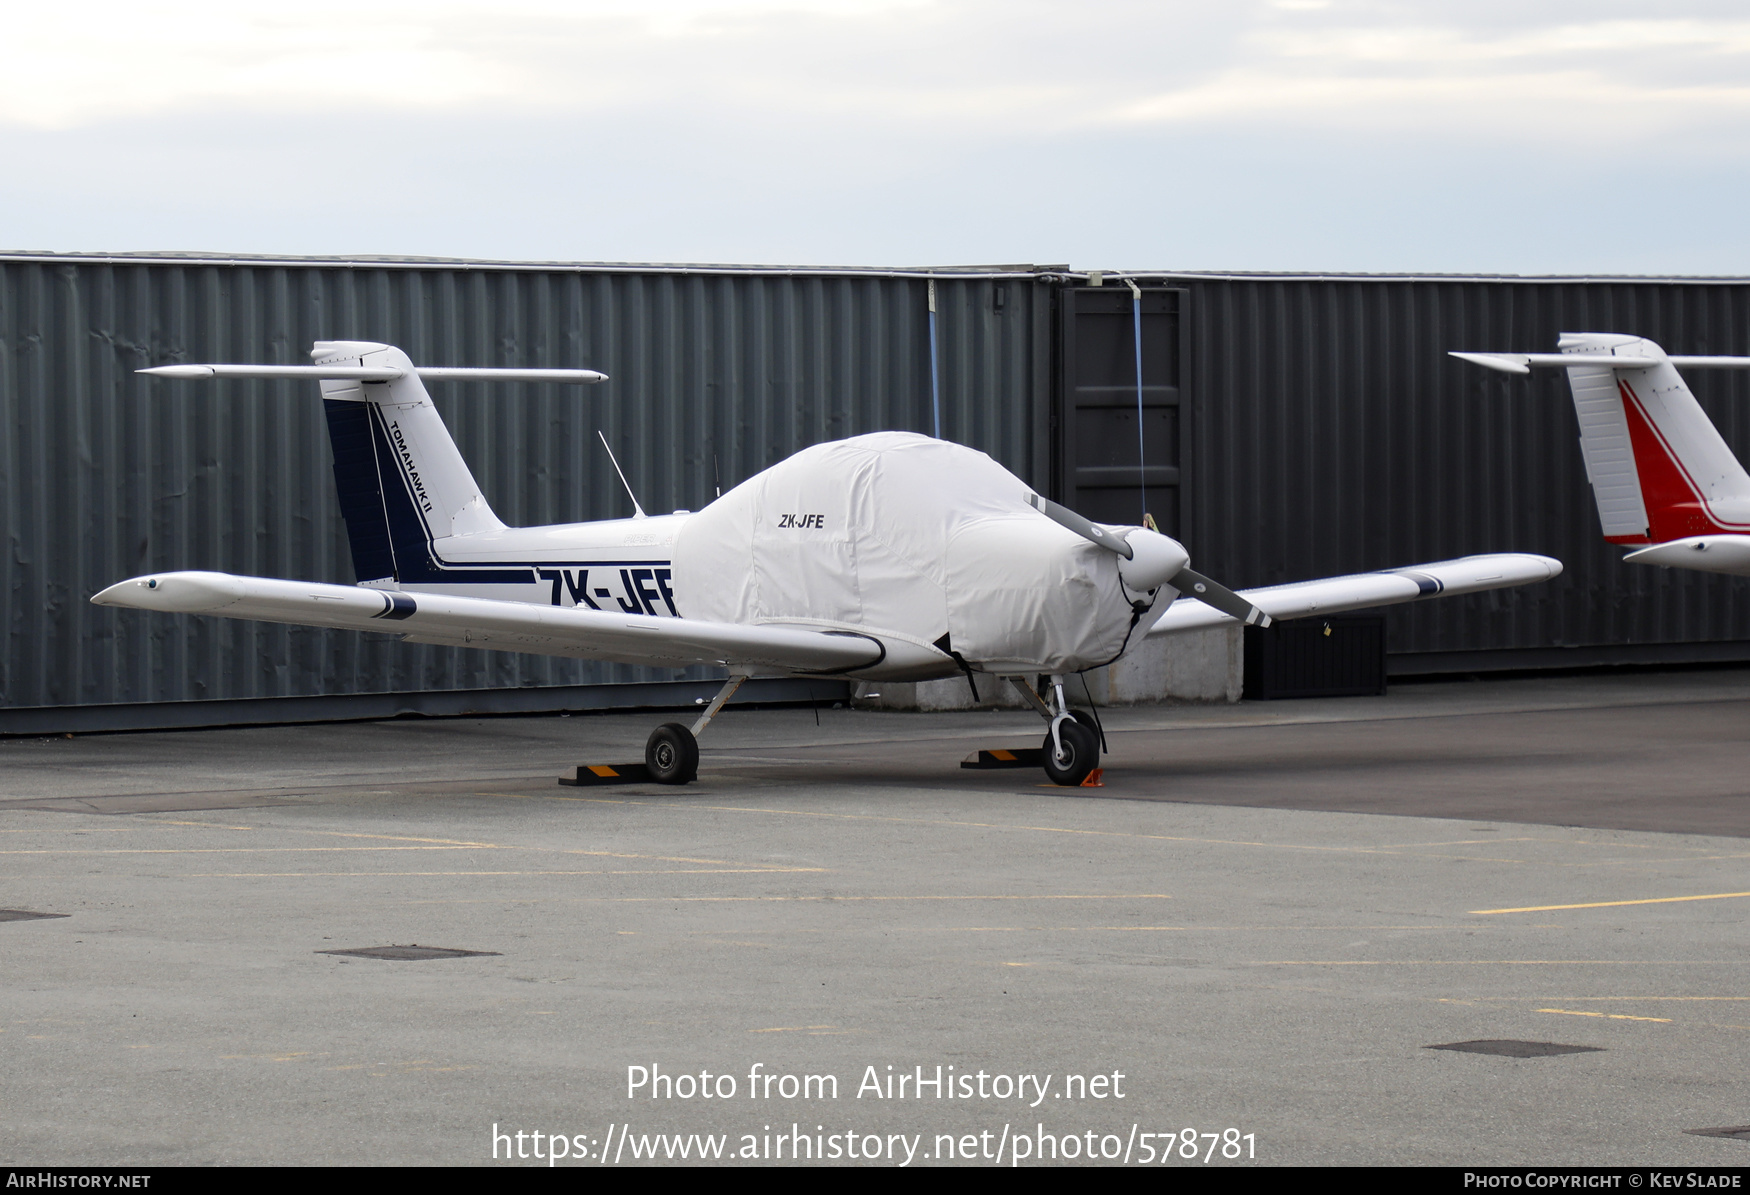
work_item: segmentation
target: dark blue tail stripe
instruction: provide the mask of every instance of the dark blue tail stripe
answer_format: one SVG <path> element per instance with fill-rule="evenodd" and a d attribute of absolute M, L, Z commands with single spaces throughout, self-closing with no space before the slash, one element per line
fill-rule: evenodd
<path fill-rule="evenodd" d="M 535 584 L 537 568 L 593 567 L 611 565 L 667 566 L 668 561 L 624 560 L 544 561 L 492 566 L 447 564 L 434 556 L 429 528 L 417 509 L 390 441 L 382 413 L 369 401 L 325 400 L 339 503 L 347 528 L 357 582 L 391 577 L 404 584 Z M 393 619 L 406 616 L 392 612 L 380 616 Z"/>
<path fill-rule="evenodd" d="M 382 493 L 388 537 L 392 543 L 396 579 L 403 584 L 434 583 L 454 583 L 533 584 L 536 578 L 531 567 L 446 569 L 433 556 L 429 529 L 417 507 L 401 469 L 398 456 L 389 440 L 384 414 L 372 403 L 358 403 L 367 410 L 379 474 L 383 479 Z"/>
<path fill-rule="evenodd" d="M 373 446 L 372 426 L 366 403 L 328 399 L 324 402 L 333 453 L 333 466 L 341 513 L 346 523 L 357 582 L 395 576 L 395 560 L 380 485 L 377 459 Z"/>

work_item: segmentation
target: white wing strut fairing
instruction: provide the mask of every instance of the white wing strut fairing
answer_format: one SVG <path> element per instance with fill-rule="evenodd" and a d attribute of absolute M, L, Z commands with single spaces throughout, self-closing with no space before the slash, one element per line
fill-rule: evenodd
<path fill-rule="evenodd" d="M 1440 596 L 1453 596 L 1544 581 L 1560 575 L 1563 566 L 1553 558 L 1529 554 L 1490 554 L 1390 570 L 1238 591 L 1240 596 L 1277 621 L 1340 613 Z M 1234 623 L 1239 620 L 1190 597 L 1181 597 L 1150 631 L 1151 636 Z"/>
<path fill-rule="evenodd" d="M 410 594 L 355 587 L 189 571 L 135 578 L 111 586 L 90 599 L 96 604 L 166 612 L 196 613 L 298 625 L 396 633 L 411 641 L 665 666 L 716 665 L 751 673 L 849 673 L 878 665 L 889 655 L 884 644 L 870 636 L 768 626 L 747 626 L 427 593 Z"/>

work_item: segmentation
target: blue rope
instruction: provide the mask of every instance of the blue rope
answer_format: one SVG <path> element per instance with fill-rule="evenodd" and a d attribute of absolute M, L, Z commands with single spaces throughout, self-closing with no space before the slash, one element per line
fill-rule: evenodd
<path fill-rule="evenodd" d="M 1138 426 L 1139 491 L 1144 525 L 1147 521 L 1146 462 L 1144 448 L 1143 423 L 1144 414 L 1143 401 L 1142 345 L 1141 326 L 1141 292 L 1132 282 L 1135 361 Z"/>
<path fill-rule="evenodd" d="M 932 278 L 928 283 L 929 305 L 929 331 L 931 386 L 934 438 L 942 439 L 942 428 L 939 395 L 939 380 L 937 338 L 937 324 L 935 283 Z"/>

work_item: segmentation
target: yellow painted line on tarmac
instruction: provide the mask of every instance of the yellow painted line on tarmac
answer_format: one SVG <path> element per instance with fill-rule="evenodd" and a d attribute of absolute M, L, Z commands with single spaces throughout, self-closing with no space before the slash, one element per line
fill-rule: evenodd
<path fill-rule="evenodd" d="M 1635 995 L 1633 996 L 1573 996 L 1557 997 L 1565 1002 L 1612 1002 L 1645 1000 L 1658 1001 L 1709 1002 L 1729 1001 L 1733 1002 L 1750 1001 L 1750 996 L 1663 996 Z M 1512 1000 L 1518 997 L 1487 997 L 1486 999 Z"/>
<path fill-rule="evenodd" d="M 246 878 L 425 877 L 538 877 L 682 875 L 711 875 L 819 873 L 829 870 L 824 868 L 750 868 L 746 869 L 662 869 L 606 871 L 596 870 L 474 871 L 377 871 L 246 873 L 183 873 L 169 878 Z"/>
<path fill-rule="evenodd" d="M 501 845 L 493 843 L 412 836 L 337 831 L 294 826 L 250 826 L 168 819 L 141 815 L 145 824 L 238 830 L 267 830 L 288 833 L 441 845 L 492 848 Z"/>
<path fill-rule="evenodd" d="M 352 832 L 307 829 L 300 827 L 275 827 L 286 831 L 325 836 L 432 844 L 448 846 L 488 848 L 501 848 L 503 844 L 462 840 Z"/>
<path fill-rule="evenodd" d="M 1502 908 L 1471 911 L 1472 915 L 1485 915 L 1573 910 L 1582 909 L 1700 901 L 1750 897 L 1750 892 L 1734 892 L 1728 893 L 1581 903 L 1511 908 Z"/>
<path fill-rule="evenodd" d="M 371 846 L 365 847 L 197 848 L 136 848 L 0 850 L 0 855 L 171 855 L 225 853 L 327 853 L 352 852 L 427 851 L 448 851 L 468 849 L 464 846 Z"/>
<path fill-rule="evenodd" d="M 292 1051 L 286 1052 L 259 1054 L 245 1054 L 225 1055 L 217 1056 L 222 1060 L 243 1060 L 280 1062 L 295 1061 L 304 1058 L 324 1057 L 329 1056 L 329 1052 Z"/>
<path fill-rule="evenodd" d="M 750 1033 L 806 1032 L 815 1032 L 838 1029 L 837 1025 L 814 1025 L 799 1027 L 776 1027 L 746 1030 Z"/>
<path fill-rule="evenodd" d="M 1058 932 L 1081 933 L 1108 930 L 1158 932 L 1182 932 L 1188 927 L 1176 926 L 940 926 L 894 926 L 885 928 L 884 932 L 939 933 L 1053 933 Z"/>
<path fill-rule="evenodd" d="M 1329 846 L 1150 834 L 1025 824 L 982 823 L 956 820 L 849 814 L 742 806 L 724 806 L 602 797 L 580 797 L 540 794 L 480 793 L 481 797 L 564 801 L 721 812 L 746 813 L 1016 831 L 1026 831 L 1156 841 L 1332 853 L 1363 854 L 1576 868 L 1607 866 L 1623 860 L 1542 860 L 1488 855 L 1422 854 L 1425 848 L 1453 845 L 1468 845 L 1472 842 L 1391 844 L 1377 847 L 1355 846 Z M 1696 857 L 1676 847 L 1649 846 L 1527 836 L 1503 839 L 1475 840 L 1476 845 L 1521 844 L 1545 844 L 1558 847 L 1583 846 L 1617 849 L 1663 849 L 1675 852 L 1669 862 L 1705 861 L 1750 858 L 1750 852 Z"/>
<path fill-rule="evenodd" d="M 1555 841 L 1560 840 L 1543 839 L 1533 836 L 1483 839 L 1452 840 L 1431 842 L 1396 844 L 1394 849 L 1414 849 L 1436 847 L 1466 845 L 1494 845 L 1506 843 L 1517 843 Z"/>
<path fill-rule="evenodd" d="M 1743 966 L 1743 959 L 1715 960 L 1668 960 L 1506 959 L 1502 960 L 1282 960 L 1254 961 L 1244 965 L 1259 966 L 1528 966 L 1701 966 L 1717 965 Z"/>
<path fill-rule="evenodd" d="M 67 833 L 80 834 L 85 833 L 118 832 L 125 833 L 134 832 L 139 828 L 135 826 L 105 827 L 82 827 L 76 830 L 67 830 L 39 827 L 35 828 L 13 829 L 0 829 L 0 833 L 53 835 L 59 833 Z"/>
<path fill-rule="evenodd" d="M 1337 853 L 1355 853 L 1392 855 L 1410 853 L 1415 849 L 1396 846 L 1377 847 L 1331 846 L 1150 834 L 1025 824 L 983 823 L 955 820 L 833 813 L 817 811 L 776 809 L 764 807 L 726 806 L 605 798 L 535 796 L 531 794 L 491 794 L 526 799 L 545 799 L 716 812 L 745 813 L 901 824 L 1034 832 L 1153 841 L 1258 847 L 1274 849 Z M 1490 862 L 1525 863 L 1531 860 L 1482 856 L 1416 856 Z M 1534 839 L 1510 841 L 1539 841 Z"/>
<path fill-rule="evenodd" d="M 1132 893 L 1115 896 L 1086 896 L 1082 894 L 1054 894 L 1048 896 L 993 896 L 984 893 L 979 896 L 570 896 L 566 899 L 575 905 L 739 905 L 743 903 L 766 903 L 770 905 L 854 905 L 868 901 L 1171 901 L 1171 896 Z M 411 903 L 461 903 L 465 901 L 411 901 Z M 471 901 L 483 905 L 484 901 Z"/>
<path fill-rule="evenodd" d="M 183 821 L 154 818 L 145 818 L 147 824 L 168 825 L 239 830 L 270 830 L 280 832 L 359 839 L 414 843 L 456 847 L 499 848 L 503 844 L 465 840 L 326 830 L 295 826 L 279 826 L 263 827 L 230 825 L 214 823 Z"/>
<path fill-rule="evenodd" d="M 1673 1023 L 1671 1018 L 1635 1016 L 1623 1014 L 1610 1014 L 1592 1011 L 1581 1011 L 1550 1008 L 1542 1008 L 1535 1011 L 1542 1013 L 1546 1013 L 1607 1019 L 1664 1023 Z"/>
<path fill-rule="evenodd" d="M 1341 925 L 1327 926 L 1206 924 L 1165 926 L 1129 925 L 1008 927 L 963 927 L 899 926 L 891 927 L 891 932 L 951 932 L 997 930 L 1009 931 L 1030 930 L 1121 931 L 1194 932 L 1228 932 L 1245 931 L 1268 932 L 1333 932 L 1350 933 L 1368 931 L 1408 931 L 1446 933 L 1455 932 L 1476 933 L 1475 929 L 1461 925 L 1445 926 L 1413 925 Z M 1529 928 L 1563 928 L 1558 925 L 1539 925 Z"/>
<path fill-rule="evenodd" d="M 1066 894 L 1032 895 L 979 894 L 896 896 L 866 895 L 799 896 L 741 896 L 571 897 L 572 901 L 586 903 L 736 902 L 749 901 L 810 903 L 860 902 L 1031 901 L 1121 900 L 1172 899 L 1164 894 Z M 635 871 L 617 872 L 571 871 L 294 872 L 272 873 L 185 873 L 169 878 L 396 878 L 531 876 L 772 874 L 828 871 L 827 869 L 759 869 L 712 871 Z"/>
<path fill-rule="evenodd" d="M 148 818 L 147 821 L 152 824 L 189 827 L 212 828 L 230 830 L 253 830 L 259 827 L 202 822 Z"/>
<path fill-rule="evenodd" d="M 548 847 L 536 845 L 524 847 L 509 847 L 505 849 L 517 849 L 547 851 L 555 853 L 594 857 L 625 859 L 636 859 L 663 862 L 723 865 L 731 865 L 734 861 L 707 858 L 656 856 L 634 853 Z"/>

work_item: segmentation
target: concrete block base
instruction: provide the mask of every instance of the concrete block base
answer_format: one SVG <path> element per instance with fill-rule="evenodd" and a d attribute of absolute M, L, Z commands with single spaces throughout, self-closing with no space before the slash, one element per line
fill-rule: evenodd
<path fill-rule="evenodd" d="M 1101 706 L 1177 701 L 1232 703 L 1240 701 L 1243 676 L 1243 630 L 1237 625 L 1152 638 L 1109 667 L 1089 671 L 1085 676 L 1094 704 Z M 977 702 L 965 677 L 914 683 L 861 683 L 855 694 L 859 706 L 900 710 L 935 711 L 1025 707 L 1025 703 L 1010 685 L 996 677 L 979 674 Z M 1086 699 L 1079 679 L 1065 683 L 1072 705 Z"/>

